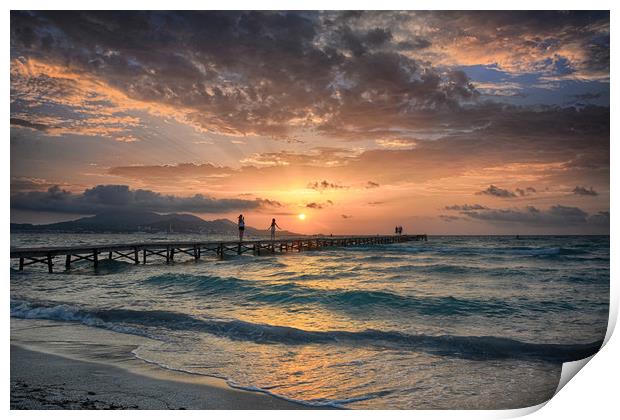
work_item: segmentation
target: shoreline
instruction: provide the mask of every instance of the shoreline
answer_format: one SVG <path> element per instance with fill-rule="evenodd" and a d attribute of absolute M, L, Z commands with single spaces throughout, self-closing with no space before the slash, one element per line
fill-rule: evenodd
<path fill-rule="evenodd" d="M 287 410 L 324 408 L 307 406 L 264 393 L 232 388 L 223 379 L 171 370 L 135 357 L 131 353 L 145 338 L 69 323 L 11 318 L 10 395 L 10 406 L 11 410 L 32 409 L 200 409 Z"/>

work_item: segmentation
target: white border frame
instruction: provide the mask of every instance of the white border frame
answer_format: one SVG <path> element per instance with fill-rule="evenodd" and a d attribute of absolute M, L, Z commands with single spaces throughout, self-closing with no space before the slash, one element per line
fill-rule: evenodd
<path fill-rule="evenodd" d="M 611 337 L 618 315 L 618 284 L 615 274 L 614 265 L 618 252 L 617 241 L 618 225 L 612 216 L 611 221 L 611 253 L 610 320 L 604 348 L 588 362 L 576 379 L 568 382 L 564 388 L 546 404 L 518 410 L 490 411 L 341 411 L 320 412 L 327 418 L 342 418 L 354 416 L 358 419 L 374 417 L 409 418 L 413 415 L 417 418 L 469 418 L 473 419 L 517 417 L 535 412 L 531 418 L 543 419 L 552 418 L 581 419 L 587 417 L 608 418 L 610 413 L 618 412 L 617 393 L 619 362 L 615 355 L 620 354 L 620 345 L 617 337 Z M 26 0 L 11 3 L 12 8 L 18 10 L 55 9 L 86 9 L 183 10 L 217 9 L 236 10 L 466 10 L 611 10 L 612 39 L 611 44 L 611 79 L 616 68 L 614 48 L 619 38 L 614 36 L 617 20 L 612 1 L 590 0 L 586 2 L 573 0 L 549 1 L 522 0 L 512 3 L 474 0 L 466 2 L 436 0 L 402 1 L 335 0 L 299 1 L 268 0 L 258 1 L 228 0 L 224 3 L 211 1 L 181 0 L 172 1 L 152 0 L 137 0 L 133 1 L 109 0 L 104 3 L 86 3 L 75 0 L 57 0 L 53 2 L 38 0 Z M 10 297 L 8 276 L 1 289 L 6 315 L 1 325 L 4 341 L 2 348 L 3 406 L 8 412 L 10 395 L 10 369 L 9 365 L 10 343 L 9 307 Z M 201 419 L 205 416 L 235 418 L 246 418 L 249 414 L 252 418 L 287 419 L 292 415 L 290 411 L 253 411 L 249 412 L 189 411 L 174 413 L 185 418 Z M 5 68 L 3 90 L 5 116 L 10 115 L 10 78 L 9 69 L 10 13 L 8 9 L 1 17 L 6 39 L 2 45 Z M 10 219 L 10 137 L 0 143 L 3 162 L 1 166 L 3 173 L 2 194 L 7 200 L 1 210 L 5 221 Z M 101 419 L 109 417 L 109 413 L 102 411 L 85 412 L 81 411 L 46 411 L 45 416 L 69 418 L 80 418 L 86 415 Z M 160 419 L 171 414 L 166 412 L 124 411 L 113 414 L 125 418 L 147 417 Z M 9 273 L 9 224 L 5 222 L 1 227 L 4 238 L 2 264 L 5 273 Z M 610 212 L 618 200 L 614 190 L 620 173 L 612 164 L 610 174 Z M 10 411 L 11 416 L 28 419 L 40 418 L 41 412 L 34 411 Z M 317 415 L 317 411 L 296 411 L 295 418 L 308 419 Z M 617 89 L 610 92 L 611 109 L 616 111 L 618 98 Z M 618 147 L 611 141 L 611 159 L 618 158 Z M 610 137 L 617 133 L 617 125 L 612 115 Z M 580 362 L 573 362 L 566 370 L 574 370 Z"/>

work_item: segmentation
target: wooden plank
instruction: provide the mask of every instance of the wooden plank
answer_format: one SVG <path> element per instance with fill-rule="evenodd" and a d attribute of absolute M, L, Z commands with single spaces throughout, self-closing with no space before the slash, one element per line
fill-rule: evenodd
<path fill-rule="evenodd" d="M 164 242 L 121 244 L 102 244 L 95 247 L 100 252 L 120 251 L 129 252 L 134 251 L 136 247 L 139 249 L 146 247 L 159 247 L 163 248 L 167 246 L 178 248 L 192 248 L 195 246 L 207 247 L 212 246 L 216 246 L 222 243 L 228 246 L 238 246 L 239 241 L 230 241 L 228 242 Z M 65 255 L 70 252 L 73 254 L 84 254 L 92 252 L 93 246 L 88 247 L 53 247 L 31 248 L 15 248 L 11 249 L 11 254 L 12 258 L 33 256 L 46 257 L 49 252 L 53 256 L 61 254 Z M 269 241 L 259 240 L 242 242 L 245 244 L 251 245 L 255 243 L 272 243 L 277 244 L 285 241 L 291 243 L 296 240 L 307 241 L 325 241 L 321 238 L 299 238 L 297 239 L 289 238 L 273 241 Z M 397 238 L 391 238 L 392 241 L 417 240 L 424 240 L 426 235 L 413 236 L 409 239 L 405 236 Z M 359 239 L 365 239 L 369 241 L 370 237 L 345 237 L 340 240 L 354 242 Z"/>

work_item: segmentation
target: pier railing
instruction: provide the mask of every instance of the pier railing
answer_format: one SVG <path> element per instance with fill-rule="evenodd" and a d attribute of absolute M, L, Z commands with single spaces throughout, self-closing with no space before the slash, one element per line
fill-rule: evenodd
<path fill-rule="evenodd" d="M 427 241 L 427 235 L 392 235 L 386 236 L 315 237 L 285 238 L 270 240 L 229 241 L 193 242 L 164 242 L 117 244 L 104 244 L 100 245 L 26 248 L 11 248 L 10 258 L 19 260 L 19 270 L 23 270 L 25 266 L 36 264 L 45 264 L 51 274 L 58 258 L 64 259 L 65 270 L 71 269 L 71 264 L 80 261 L 90 261 L 96 269 L 100 260 L 107 258 L 109 260 L 123 260 L 138 264 L 146 264 L 149 257 L 160 259 L 169 265 L 180 258 L 198 260 L 205 256 L 210 255 L 222 259 L 228 254 L 242 255 L 249 252 L 255 255 L 305 251 L 314 250 L 330 247 L 341 247 L 386 244 L 413 241 Z"/>

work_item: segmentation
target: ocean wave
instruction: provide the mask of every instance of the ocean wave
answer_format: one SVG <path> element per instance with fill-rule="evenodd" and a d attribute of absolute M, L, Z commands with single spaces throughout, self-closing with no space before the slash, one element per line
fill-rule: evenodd
<path fill-rule="evenodd" d="M 404 255 L 384 255 L 378 254 L 380 255 L 371 255 L 355 258 L 355 262 L 358 262 L 362 263 L 367 262 L 398 262 L 403 260 Z M 345 260 L 347 259 L 342 259 Z"/>
<path fill-rule="evenodd" d="M 73 305 L 64 303 L 52 303 L 50 302 L 36 303 L 12 299 L 10 305 L 10 317 L 26 319 L 44 319 L 60 321 L 77 322 L 88 326 L 108 329 L 117 332 L 154 338 L 158 337 L 149 334 L 143 329 L 111 322 L 107 322 L 98 317 L 96 313 L 86 310 L 80 309 Z"/>
<path fill-rule="evenodd" d="M 98 261 L 98 265 L 96 271 L 93 271 L 92 262 L 80 261 L 73 263 L 71 270 L 63 273 L 78 275 L 82 274 L 89 275 L 97 274 L 98 275 L 112 275 L 124 272 L 130 270 L 135 267 L 135 263 L 126 261 L 112 260 L 106 258 Z"/>
<path fill-rule="evenodd" d="M 588 274 L 580 275 L 576 274 L 564 275 L 558 278 L 560 281 L 569 283 L 584 284 L 603 284 L 607 285 L 610 279 L 608 271 L 599 275 L 594 274 Z M 552 278 L 550 279 L 545 279 L 542 281 L 556 281 L 556 279 Z"/>
<path fill-rule="evenodd" d="M 545 258 L 554 257 L 566 257 L 583 255 L 590 253 L 590 249 L 586 248 L 551 246 L 499 246 L 495 247 L 465 246 L 443 246 L 436 244 L 432 244 L 425 246 L 412 246 L 393 248 L 392 251 L 402 252 L 403 254 L 416 253 L 442 254 L 471 256 L 486 255 L 510 256 L 523 257 L 541 257 Z M 392 250 L 388 247 L 387 251 Z"/>
<path fill-rule="evenodd" d="M 154 285 L 166 291 L 182 289 L 185 294 L 189 292 L 196 295 L 237 298 L 249 302 L 257 302 L 275 305 L 307 305 L 318 304 L 330 309 L 356 314 L 369 311 L 375 316 L 381 311 L 387 311 L 391 313 L 396 310 L 423 315 L 446 316 L 467 316 L 471 315 L 493 317 L 511 316 L 520 312 L 540 312 L 542 307 L 545 312 L 575 310 L 573 306 L 564 302 L 545 302 L 545 306 L 536 301 L 518 302 L 502 299 L 479 299 L 448 296 L 419 296 L 403 295 L 387 291 L 355 289 L 317 289 L 289 282 L 285 283 L 276 283 L 238 279 L 234 277 L 226 277 L 180 274 L 166 274 L 147 278 L 143 282 L 148 285 Z"/>
<path fill-rule="evenodd" d="M 526 270 L 532 270 L 529 267 L 525 269 L 502 267 L 496 267 L 475 266 L 459 264 L 435 263 L 429 264 L 405 264 L 386 267 L 381 267 L 380 270 L 384 272 L 395 273 L 404 273 L 411 272 L 419 274 L 443 274 L 466 275 L 470 275 L 474 274 L 495 277 L 523 275 Z"/>
<path fill-rule="evenodd" d="M 238 320 L 203 319 L 176 312 L 151 310 L 147 311 L 127 309 L 87 309 L 64 304 L 57 305 L 52 302 L 42 302 L 36 303 L 16 300 L 11 302 L 11 316 L 19 318 L 35 318 L 78 322 L 91 326 L 106 328 L 133 334 L 148 335 L 149 327 L 156 327 L 177 330 L 201 332 L 238 341 L 250 341 L 260 344 L 275 344 L 292 345 L 325 344 L 363 346 L 376 346 L 403 350 L 424 352 L 437 355 L 476 360 L 507 359 L 531 359 L 557 363 L 581 359 L 596 353 L 602 345 L 602 341 L 583 344 L 544 344 L 524 342 L 508 338 L 490 336 L 422 335 L 408 334 L 396 331 L 385 331 L 370 329 L 355 331 L 336 330 L 330 331 L 311 331 L 285 326 L 259 324 Z"/>

